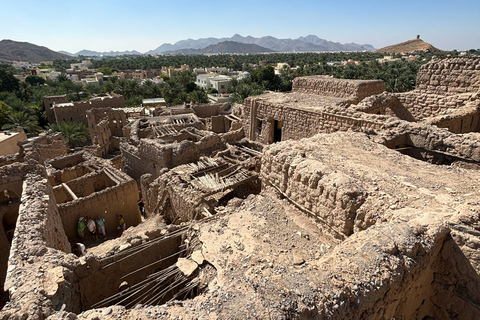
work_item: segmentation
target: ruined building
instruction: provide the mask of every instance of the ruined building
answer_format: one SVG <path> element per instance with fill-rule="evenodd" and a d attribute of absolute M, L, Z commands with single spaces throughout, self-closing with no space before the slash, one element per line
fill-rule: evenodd
<path fill-rule="evenodd" d="M 88 125 L 87 118 L 87 111 L 93 108 L 121 108 L 125 107 L 125 100 L 123 96 L 116 94 L 102 94 L 85 101 L 69 102 L 66 95 L 56 96 L 48 96 L 44 97 L 44 105 L 47 117 L 49 123 L 68 122 L 79 122 Z"/>
<path fill-rule="evenodd" d="M 0 158 L 0 197 L 3 228 L 0 241 L 3 259 L 0 263 L 5 305 L 0 314 L 1 319 L 354 319 L 478 319 L 480 312 L 480 258 L 479 149 L 480 58 L 445 58 L 436 58 L 420 68 L 415 91 L 404 93 L 385 93 L 382 81 L 341 80 L 322 76 L 295 78 L 291 93 L 270 93 L 247 98 L 243 105 L 190 105 L 158 109 L 153 117 L 140 117 L 118 129 L 125 120 L 98 108 L 86 113 L 99 146 L 69 153 L 59 136 L 48 136 L 22 146 L 20 154 Z M 87 245 L 87 255 L 77 258 L 69 249 L 76 239 L 75 220 L 82 214 L 105 215 L 110 240 Z M 129 227 L 121 237 L 110 236 L 115 232 L 115 213 L 123 212 Z M 143 197 L 148 218 L 142 220 L 136 201 Z"/>

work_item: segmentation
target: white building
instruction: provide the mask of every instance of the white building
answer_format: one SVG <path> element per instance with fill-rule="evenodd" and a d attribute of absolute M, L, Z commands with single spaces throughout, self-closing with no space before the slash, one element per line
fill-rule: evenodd
<path fill-rule="evenodd" d="M 223 75 L 207 74 L 203 74 L 201 75 L 197 75 L 196 81 L 195 84 L 199 87 L 205 90 L 211 89 L 215 89 L 220 93 L 225 93 L 227 90 L 229 86 L 232 79 L 231 77 Z"/>

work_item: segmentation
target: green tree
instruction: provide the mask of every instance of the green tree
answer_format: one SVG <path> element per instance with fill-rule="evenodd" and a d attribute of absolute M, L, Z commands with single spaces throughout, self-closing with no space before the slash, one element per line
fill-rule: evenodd
<path fill-rule="evenodd" d="M 36 86 L 45 84 L 45 82 L 46 82 L 44 78 L 34 75 L 30 75 L 25 78 L 25 82 L 29 83 L 32 86 Z"/>
<path fill-rule="evenodd" d="M 0 128 L 7 123 L 7 119 L 8 115 L 12 112 L 12 108 L 2 101 L 0 101 Z"/>
<path fill-rule="evenodd" d="M 14 130 L 19 127 L 23 128 L 24 131 L 31 134 L 39 132 L 41 129 L 38 125 L 37 118 L 31 112 L 27 111 L 12 111 L 7 117 L 6 122 L 1 129 Z"/>
<path fill-rule="evenodd" d="M 61 122 L 57 124 L 50 124 L 48 127 L 48 132 L 50 133 L 57 132 L 61 132 L 65 140 L 70 148 L 80 147 L 84 145 L 90 138 L 89 131 L 87 127 L 83 123 L 73 122 Z"/>
<path fill-rule="evenodd" d="M 188 94 L 188 100 L 193 101 L 197 103 L 207 103 L 209 102 L 208 97 L 205 91 L 201 90 L 194 90 Z"/>
<path fill-rule="evenodd" d="M 104 75 L 112 75 L 112 69 L 109 67 L 101 67 L 96 69 L 97 72 L 101 72 Z"/>
<path fill-rule="evenodd" d="M 2 68 L 0 68 L 0 91 L 4 91 L 13 92 L 19 89 L 19 81 L 18 79 L 14 77 L 13 73 Z"/>

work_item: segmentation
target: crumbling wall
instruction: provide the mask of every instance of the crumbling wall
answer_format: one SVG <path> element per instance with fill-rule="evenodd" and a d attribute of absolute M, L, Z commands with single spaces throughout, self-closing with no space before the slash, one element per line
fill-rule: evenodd
<path fill-rule="evenodd" d="M 217 103 L 215 104 L 196 104 L 191 107 L 196 115 L 201 118 L 206 118 L 218 115 L 226 112 L 226 110 L 230 107 L 230 103 Z"/>
<path fill-rule="evenodd" d="M 75 270 L 75 274 L 81 290 L 81 298 L 82 310 L 89 310 L 93 304 L 98 302 L 119 292 L 120 284 L 125 280 L 131 286 L 145 279 L 156 270 L 163 269 L 175 263 L 178 257 L 177 253 L 182 242 L 182 235 L 159 241 L 153 237 L 144 236 L 143 238 L 138 237 L 134 238 L 127 244 L 123 246 L 122 250 L 130 249 L 130 252 L 120 252 L 109 257 L 100 257 L 88 256 L 85 263 L 77 266 Z M 138 245 L 151 243 L 148 247 L 141 250 L 127 258 L 132 253 L 131 249 Z M 167 257 L 171 257 L 159 263 L 154 263 Z"/>
<path fill-rule="evenodd" d="M 81 152 L 76 152 L 68 155 L 60 156 L 47 160 L 45 163 L 47 166 L 50 165 L 54 168 L 60 170 L 61 170 L 68 167 L 72 167 L 86 160 L 84 156 L 84 151 L 79 151 Z"/>
<path fill-rule="evenodd" d="M 340 172 L 334 171 L 328 166 L 315 159 L 306 158 L 305 153 L 308 149 L 296 149 L 283 144 L 279 145 L 275 144 L 265 148 L 262 158 L 261 171 L 262 184 L 272 185 L 296 203 L 324 221 L 336 231 L 332 234 L 338 238 L 338 232 L 348 236 L 353 233 L 357 211 L 367 199 L 367 193 L 355 179 Z"/>
<path fill-rule="evenodd" d="M 479 105 L 475 106 L 471 104 L 468 104 L 464 107 L 459 109 L 455 109 L 445 114 L 432 117 L 425 121 L 425 123 L 436 126 L 442 128 L 446 128 L 453 133 L 457 133 L 480 132 L 480 99 L 479 101 Z"/>
<path fill-rule="evenodd" d="M 474 319 L 479 315 L 477 306 L 480 301 L 479 289 L 479 277 L 471 267 L 466 259 L 448 234 L 449 230 L 442 225 L 440 221 L 431 216 L 417 219 L 408 223 L 399 222 L 373 227 L 365 231 L 353 235 L 328 254 L 321 258 L 316 266 L 321 270 L 320 286 L 321 298 L 317 305 L 322 306 L 318 310 L 320 319 L 445 319 L 451 318 Z M 428 228 L 424 221 L 430 221 Z"/>
<path fill-rule="evenodd" d="M 69 122 L 79 122 L 84 124 L 88 126 L 87 115 L 87 110 L 94 108 L 125 108 L 125 101 L 123 96 L 119 95 L 106 95 L 104 96 L 95 97 L 89 100 L 76 102 L 65 104 L 53 104 L 53 109 L 55 114 L 55 118 L 57 123 L 62 121 Z"/>
<path fill-rule="evenodd" d="M 88 126 L 93 142 L 92 131 L 96 132 L 95 128 L 102 120 L 106 120 L 108 124 L 109 129 L 114 136 L 123 137 L 123 126 L 127 124 L 126 114 L 125 114 L 124 110 L 121 110 L 109 108 L 93 108 L 86 111 L 87 116 Z"/>
<path fill-rule="evenodd" d="M 442 95 L 448 95 L 465 93 L 470 92 L 478 92 L 480 89 L 480 57 L 438 57 L 433 59 L 429 63 L 422 65 L 417 75 L 416 86 L 416 90 L 423 92 L 432 93 Z"/>
<path fill-rule="evenodd" d="M 305 77 L 296 77 L 293 82 L 292 87 L 292 92 L 298 92 L 312 94 L 349 99 L 351 103 L 357 103 L 366 97 L 376 94 L 379 94 L 385 91 L 385 83 L 381 80 L 362 80 L 338 79 L 327 76 L 309 76 Z"/>
<path fill-rule="evenodd" d="M 118 220 L 115 214 L 122 214 L 127 225 L 127 227 L 134 226 L 141 222 L 140 214 L 137 203 L 138 199 L 138 190 L 137 183 L 122 173 L 117 171 L 115 175 L 119 176 L 119 180 L 118 184 L 106 188 L 98 192 L 94 192 L 83 197 L 59 204 L 58 207 L 65 231 L 69 239 L 77 239 L 77 234 L 76 230 L 78 219 L 87 215 L 93 217 L 102 217 L 106 219 L 105 224 L 107 233 L 115 233 L 118 225 Z M 68 182 L 73 183 L 75 180 Z"/>
<path fill-rule="evenodd" d="M 384 114 L 396 117 L 400 119 L 412 122 L 420 122 L 433 117 L 437 118 L 429 123 L 448 128 L 457 133 L 471 132 L 480 130 L 478 110 L 471 109 L 480 106 L 479 90 L 480 86 L 480 58 L 450 58 L 434 59 L 421 67 L 417 76 L 417 85 L 415 90 L 404 93 L 384 93 L 367 98 L 359 103 L 356 109 L 362 112 Z"/>
<path fill-rule="evenodd" d="M 61 95 L 57 96 L 44 96 L 44 108 L 46 112 L 48 123 L 54 123 L 56 122 L 55 113 L 53 108 L 54 104 L 67 103 L 68 103 L 68 99 L 67 95 Z"/>
<path fill-rule="evenodd" d="M 27 174 L 22 195 L 22 206 L 20 210 L 11 251 L 7 276 L 4 288 L 10 292 L 10 301 L 0 314 L 1 319 L 44 319 L 56 310 L 61 308 L 67 311 L 75 311 L 75 303 L 79 298 L 78 291 L 76 291 L 73 276 L 67 267 L 69 263 L 64 260 L 70 250 L 70 245 L 64 231 L 51 188 L 45 178 L 35 174 Z M 65 301 L 72 302 L 66 306 Z"/>
<path fill-rule="evenodd" d="M 411 146 L 428 150 L 435 151 L 467 160 L 480 161 L 480 149 L 478 145 L 478 140 L 480 137 L 480 133 L 473 132 L 460 135 L 454 134 L 443 128 L 402 121 L 387 122 L 384 126 L 384 130 L 378 132 L 378 141 L 389 148 L 393 149 Z"/>
<path fill-rule="evenodd" d="M 45 161 L 61 156 L 68 154 L 68 147 L 61 133 L 56 133 L 54 134 L 40 136 L 30 143 L 22 144 L 21 146 L 23 150 L 20 151 L 24 152 L 29 158 L 37 160 L 42 165 Z"/>
<path fill-rule="evenodd" d="M 377 117 L 374 115 L 365 115 L 359 112 L 344 108 L 326 107 L 322 110 L 293 108 L 265 100 L 259 96 L 247 98 L 244 103 L 251 108 L 246 107 L 244 111 L 244 128 L 246 132 L 246 136 L 253 140 L 268 144 L 274 142 L 273 130 L 274 131 L 275 120 L 282 122 L 281 135 L 281 141 L 292 139 L 295 140 L 310 137 L 319 133 L 329 133 L 337 131 L 357 130 L 366 131 L 373 131 L 381 128 L 386 117 Z M 292 100 L 296 95 L 291 95 Z M 261 127 L 257 126 L 261 123 Z"/>

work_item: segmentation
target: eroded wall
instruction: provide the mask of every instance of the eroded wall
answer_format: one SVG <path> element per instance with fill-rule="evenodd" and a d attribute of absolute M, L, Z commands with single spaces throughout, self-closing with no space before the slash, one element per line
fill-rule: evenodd
<path fill-rule="evenodd" d="M 96 177 L 100 178 L 104 173 L 95 173 L 91 176 L 83 177 L 79 178 L 78 185 L 76 180 L 72 180 L 68 182 L 74 190 L 85 195 L 73 200 L 65 190 L 58 191 L 59 197 L 59 203 L 61 200 L 66 201 L 58 205 L 64 228 L 69 239 L 77 239 L 77 222 L 80 217 L 90 216 L 94 218 L 98 216 L 105 218 L 106 233 L 110 234 L 115 233 L 118 225 L 118 220 L 115 214 L 122 214 L 128 227 L 137 225 L 141 222 L 141 218 L 137 203 L 139 195 L 136 182 L 122 173 L 116 171 L 115 175 L 120 175 L 119 181 L 113 185 L 105 179 L 104 189 L 96 192 L 95 189 Z M 58 186 L 54 188 L 62 188 L 62 186 Z"/>

